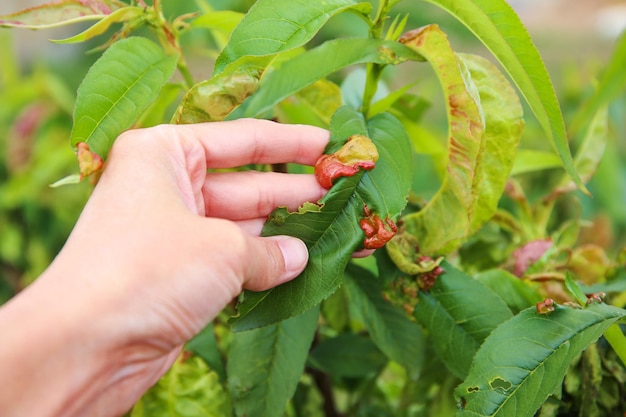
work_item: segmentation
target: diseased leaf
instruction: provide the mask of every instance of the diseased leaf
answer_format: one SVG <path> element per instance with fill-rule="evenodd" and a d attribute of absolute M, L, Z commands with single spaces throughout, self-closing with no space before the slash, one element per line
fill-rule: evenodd
<path fill-rule="evenodd" d="M 345 286 L 351 306 L 361 317 L 363 324 L 373 341 L 387 357 L 405 367 L 410 374 L 415 377 L 420 373 L 424 359 L 424 341 L 422 332 L 419 326 L 409 319 L 404 311 L 386 301 L 382 296 L 384 288 L 381 280 L 366 269 L 352 265 L 348 269 L 345 281 Z"/>
<path fill-rule="evenodd" d="M 170 78 L 176 67 L 177 58 L 165 54 L 159 46 L 145 38 L 131 37 L 115 43 L 98 59 L 84 78 L 78 90 L 74 113 L 74 123 L 71 135 L 71 143 L 75 146 L 83 141 L 88 144 L 91 151 L 105 159 L 115 139 L 125 130 L 130 128 L 148 106 L 157 96 L 160 90 Z"/>
<path fill-rule="evenodd" d="M 381 64 L 398 64 L 407 60 L 422 60 L 421 56 L 405 46 L 396 42 L 362 38 L 353 39 L 334 39 L 295 57 L 286 62 L 263 78 L 258 91 L 246 104 L 245 117 L 254 117 L 263 114 L 284 99 L 317 81 L 341 69 L 354 64 L 370 62 Z"/>
<path fill-rule="evenodd" d="M 525 310 L 510 320 L 500 325 L 485 341 L 476 354 L 467 378 L 454 392 L 463 410 L 458 413 L 459 417 L 479 416 L 500 417 L 532 417 L 544 401 L 559 388 L 570 364 L 581 352 L 600 337 L 613 323 L 626 316 L 626 310 L 604 304 L 595 303 L 586 308 L 576 309 L 557 305 L 555 311 L 547 314 L 538 314 L 534 307 Z"/>
<path fill-rule="evenodd" d="M 575 169 L 569 149 L 568 140 L 560 107 L 548 72 L 541 57 L 519 17 L 506 0 L 425 0 L 446 10 L 472 31 L 476 36 L 494 55 L 517 86 L 554 147 L 562 162 L 564 168 L 580 189 L 586 190 Z"/>
<path fill-rule="evenodd" d="M 239 64 L 228 67 L 226 71 L 194 86 L 186 93 L 173 118 L 173 123 L 184 124 L 223 120 L 248 97 L 256 91 L 262 71 L 254 64 L 248 65 Z"/>
<path fill-rule="evenodd" d="M 0 27 L 8 27 L 34 29 L 43 29 L 66 25 L 91 20 L 99 20 L 119 9 L 127 7 L 123 2 L 115 0 L 61 0 L 33 7 L 7 15 L 0 16 Z"/>
<path fill-rule="evenodd" d="M 219 381 L 218 375 L 209 369 L 200 357 L 187 357 L 183 355 L 177 359 L 170 370 L 137 402 L 130 413 L 130 417 L 200 417 L 213 416 L 228 417 L 232 415 L 230 399 Z"/>
<path fill-rule="evenodd" d="M 402 41 L 415 49 L 431 63 L 442 85 L 449 122 L 449 154 L 445 177 L 441 188 L 432 200 L 419 212 L 405 216 L 406 231 L 418 238 L 421 252 L 427 255 L 448 253 L 457 248 L 470 235 L 479 229 L 495 212 L 513 164 L 515 153 L 523 128 L 522 109 L 514 90 L 498 70 L 485 59 L 470 55 L 455 55 L 451 48 L 445 35 L 435 24 L 403 36 Z"/>
<path fill-rule="evenodd" d="M 363 247 L 365 236 L 359 225 L 361 218 L 365 217 L 364 205 L 382 218 L 396 219 L 405 206 L 412 178 L 410 144 L 400 123 L 388 114 L 380 114 L 366 122 L 360 114 L 347 107 L 341 107 L 331 121 L 331 141 L 325 152 L 332 153 L 341 147 L 348 137 L 359 134 L 369 137 L 374 143 L 380 155 L 374 170 L 358 173 L 354 176 L 340 178 L 323 198 L 316 204 L 309 203 L 297 212 L 289 212 L 284 208 L 278 208 L 270 216 L 262 235 L 290 235 L 298 237 L 306 243 L 310 253 L 309 263 L 303 273 L 296 279 L 273 289 L 261 293 L 245 292 L 242 301 L 238 307 L 238 315 L 232 319 L 234 331 L 245 330 L 270 324 L 298 314 L 313 307 L 332 294 L 342 282 L 343 272 L 353 252 Z"/>
<path fill-rule="evenodd" d="M 274 0 L 258 0 L 250 9 L 239 25 L 234 29 L 228 44 L 216 61 L 214 73 L 219 74 L 230 64 L 242 57 L 249 56 L 271 56 L 303 45 L 313 38 L 320 28 L 334 15 L 347 10 L 353 10 L 367 15 L 371 9 L 371 5 L 366 2 L 359 3 L 354 0 L 328 0 L 321 2 L 305 0 L 290 0 L 288 7 Z"/>
<path fill-rule="evenodd" d="M 499 325 L 512 317 L 512 313 L 502 299 L 488 287 L 444 261 L 441 266 L 445 272 L 439 276 L 435 284 L 429 292 L 419 292 L 419 301 L 414 311 L 415 318 L 429 331 L 434 343 L 436 352 L 451 372 L 461 379 L 467 375 L 474 355 L 485 338 Z"/>
<path fill-rule="evenodd" d="M 227 370 L 229 391 L 233 400 L 237 416 L 283 416 L 288 401 L 293 395 L 305 365 L 306 360 L 317 326 L 319 311 L 315 308 L 301 315 L 264 328 L 234 334 L 228 358 Z"/>
<path fill-rule="evenodd" d="M 60 40 L 54 40 L 53 42 L 61 44 L 79 43 L 84 42 L 107 31 L 112 24 L 116 23 L 127 22 L 141 17 L 146 14 L 145 9 L 141 7 L 132 7 L 124 7 L 113 12 L 105 17 L 84 31 L 72 37 Z"/>
<path fill-rule="evenodd" d="M 313 113 L 328 127 L 333 114 L 341 107 L 342 103 L 341 89 L 334 83 L 325 79 L 320 79 L 309 86 L 299 91 L 296 95 L 296 99 L 306 107 L 307 111 Z"/>

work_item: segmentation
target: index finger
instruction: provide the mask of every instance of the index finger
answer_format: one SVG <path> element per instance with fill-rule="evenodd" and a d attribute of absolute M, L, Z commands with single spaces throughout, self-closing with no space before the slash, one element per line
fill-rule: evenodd
<path fill-rule="evenodd" d="M 196 141 L 204 147 L 207 168 L 229 168 L 254 163 L 282 163 L 293 162 L 312 166 L 322 153 L 329 139 L 329 132 L 324 129 L 312 126 L 283 124 L 265 120 L 251 119 L 238 119 L 240 120 L 184 125 L 179 125 L 174 131 L 181 141 Z"/>

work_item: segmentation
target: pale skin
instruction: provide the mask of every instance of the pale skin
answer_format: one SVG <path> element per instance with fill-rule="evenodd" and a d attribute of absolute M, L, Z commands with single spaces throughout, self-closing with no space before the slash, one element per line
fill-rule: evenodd
<path fill-rule="evenodd" d="M 314 127 L 285 125 L 255 120 L 180 126 L 163 126 L 126 132 L 115 143 L 102 176 L 62 251 L 37 281 L 0 308 L 0 409 L 4 417 L 41 416 L 118 416 L 129 410 L 145 391 L 167 371 L 184 345 L 244 289 L 265 290 L 296 277 L 306 267 L 308 253 L 302 241 L 289 237 L 258 238 L 264 219 L 276 206 L 285 205 L 293 209 L 305 201 L 317 201 L 325 192 L 312 175 L 249 172 L 211 173 L 209 169 L 235 167 L 251 163 L 276 163 L 293 162 L 312 165 L 322 152 L 328 140 L 328 131 Z"/>

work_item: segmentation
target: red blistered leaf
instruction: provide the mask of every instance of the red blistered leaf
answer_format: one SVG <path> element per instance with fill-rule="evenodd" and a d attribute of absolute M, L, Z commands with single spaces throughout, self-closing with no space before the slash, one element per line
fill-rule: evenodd
<path fill-rule="evenodd" d="M 81 178 L 81 179 L 89 176 L 101 170 L 103 166 L 103 160 L 97 153 L 91 152 L 88 143 L 82 142 L 77 144 L 77 156 Z"/>
<path fill-rule="evenodd" d="M 323 188 L 330 189 L 337 178 L 342 177 L 355 175 L 360 169 L 369 170 L 373 169 L 378 158 L 378 152 L 372 140 L 362 135 L 352 135 L 341 149 L 332 154 L 322 155 L 315 164 L 315 177 Z"/>
<path fill-rule="evenodd" d="M 555 301 L 552 299 L 548 298 L 541 302 L 537 303 L 536 306 L 537 313 L 544 315 L 553 312 L 555 309 Z"/>
<path fill-rule="evenodd" d="M 364 213 L 366 217 L 362 218 L 359 223 L 361 228 L 364 232 L 366 237 L 363 244 L 365 249 L 377 249 L 383 247 L 387 242 L 393 238 L 397 231 L 397 227 L 394 222 L 387 218 L 383 221 L 378 215 L 372 214 L 367 206 L 364 206 Z"/>

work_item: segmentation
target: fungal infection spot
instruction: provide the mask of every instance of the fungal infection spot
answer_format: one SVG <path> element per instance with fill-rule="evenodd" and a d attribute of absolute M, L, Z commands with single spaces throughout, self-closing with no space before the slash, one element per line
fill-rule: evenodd
<path fill-rule="evenodd" d="M 366 237 L 363 244 L 365 249 L 377 249 L 383 247 L 387 242 L 393 238 L 397 231 L 397 225 L 387 217 L 384 221 L 376 214 L 372 214 L 366 204 L 364 207 L 364 213 L 366 217 L 362 218 L 359 223 L 360 227 L 364 232 Z"/>
<path fill-rule="evenodd" d="M 352 176 L 359 172 L 360 169 L 369 170 L 373 169 L 379 156 L 375 145 L 368 137 L 356 134 L 350 137 L 340 150 L 334 153 L 322 155 L 316 162 L 314 168 L 315 176 L 321 186 L 327 189 L 331 188 L 335 180 L 340 177 Z"/>
<path fill-rule="evenodd" d="M 103 165 L 103 161 L 101 157 L 96 153 L 91 151 L 89 146 L 86 142 L 81 142 L 77 144 L 77 157 L 81 179 L 85 178 L 102 169 Z"/>

